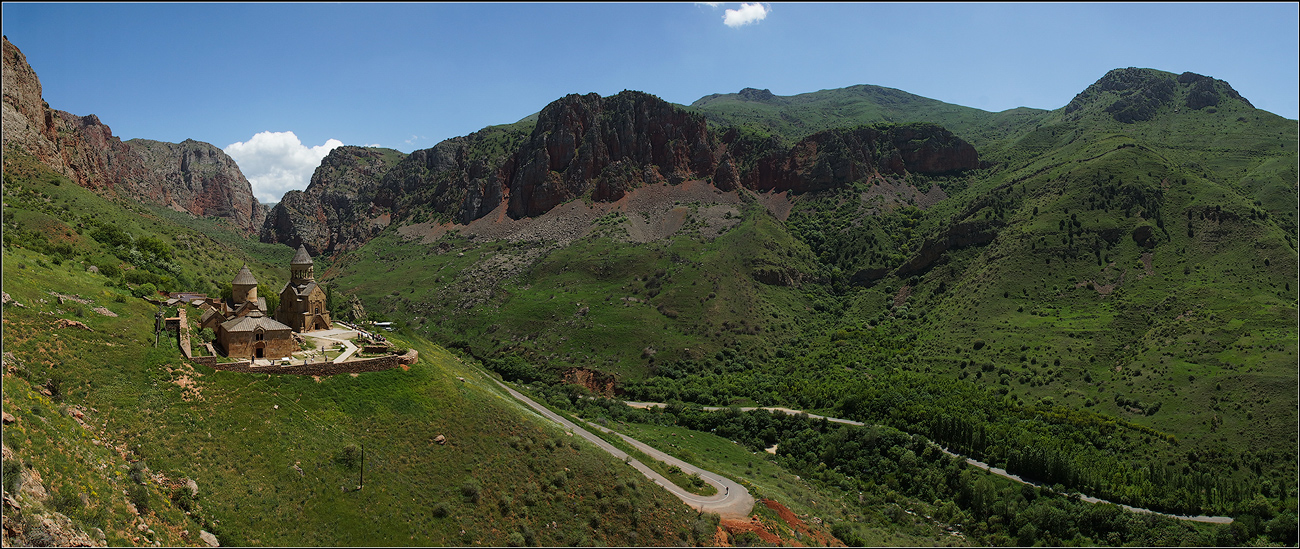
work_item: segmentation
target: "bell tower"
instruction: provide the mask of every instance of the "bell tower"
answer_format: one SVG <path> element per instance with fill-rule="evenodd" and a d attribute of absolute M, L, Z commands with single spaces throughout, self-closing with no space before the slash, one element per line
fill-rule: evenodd
<path fill-rule="evenodd" d="M 314 263 L 307 251 L 304 244 L 300 244 L 298 251 L 291 261 L 291 283 L 297 285 L 310 282 L 314 282 Z"/>

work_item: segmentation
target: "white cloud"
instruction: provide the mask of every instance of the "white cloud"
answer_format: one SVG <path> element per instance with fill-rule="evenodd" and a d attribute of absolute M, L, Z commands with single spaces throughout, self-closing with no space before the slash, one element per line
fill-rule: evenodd
<path fill-rule="evenodd" d="M 721 3 L 715 2 L 698 2 L 695 4 L 701 5 L 705 5 L 714 8 L 716 8 L 721 5 Z"/>
<path fill-rule="evenodd" d="M 241 171 L 250 182 L 254 195 L 260 202 L 269 203 L 278 202 L 286 191 L 297 189 L 301 190 L 306 188 L 314 171 L 329 152 L 344 143 L 335 139 L 329 139 L 322 146 L 306 147 L 293 132 L 266 132 L 258 133 L 246 142 L 237 142 L 224 147 L 223 151 L 236 161 Z"/>
<path fill-rule="evenodd" d="M 752 4 L 744 3 L 738 10 L 732 9 L 725 10 L 724 20 L 724 24 L 730 27 L 734 28 L 759 21 L 765 18 L 771 9 L 762 4 L 756 3 Z"/>

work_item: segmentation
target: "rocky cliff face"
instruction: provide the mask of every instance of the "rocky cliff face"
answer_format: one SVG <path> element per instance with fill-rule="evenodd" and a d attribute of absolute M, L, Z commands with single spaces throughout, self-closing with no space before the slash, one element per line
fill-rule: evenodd
<path fill-rule="evenodd" d="M 136 162 L 126 163 L 143 168 L 139 178 L 120 178 L 118 184 L 125 187 L 130 195 L 153 203 L 187 211 L 199 216 L 213 216 L 227 219 L 240 228 L 252 232 L 262 227 L 268 209 L 258 202 L 252 192 L 250 184 L 239 169 L 235 161 L 214 145 L 193 140 L 187 140 L 179 144 L 133 138 L 125 143 Z"/>
<path fill-rule="evenodd" d="M 876 174 L 902 175 L 909 172 L 937 174 L 977 168 L 979 161 L 975 148 L 936 124 L 914 124 L 829 130 L 814 134 L 798 142 L 788 151 L 775 151 L 759 161 L 754 169 L 740 179 L 745 187 L 760 191 L 792 191 L 798 193 L 824 190 Z"/>
<path fill-rule="evenodd" d="M 628 190 L 644 184 L 665 180 L 671 183 L 712 176 L 717 163 L 713 143 L 703 117 L 683 111 L 656 97 L 640 92 L 626 91 L 605 99 L 596 94 L 567 96 L 551 104 L 540 113 L 531 138 L 513 157 L 516 168 L 509 182 L 509 214 L 515 218 L 539 215 L 566 201 L 591 194 L 593 201 L 617 201 Z"/>
<path fill-rule="evenodd" d="M 33 155 L 60 173 L 66 173 L 67 168 L 57 145 L 58 137 L 54 111 L 43 101 L 40 81 L 20 50 L 4 38 L 2 54 L 3 58 L 2 82 L 3 94 L 2 112 L 3 116 L 3 146 L 6 151 L 13 147 Z"/>
<path fill-rule="evenodd" d="M 391 149 L 342 146 L 332 150 L 315 171 L 306 191 L 289 191 L 270 212 L 261 228 L 260 240 L 269 243 L 281 243 L 294 247 L 304 245 L 312 255 L 339 249 L 349 249 L 362 244 L 386 225 L 386 215 L 392 205 L 378 205 L 376 197 L 381 179 L 403 157 L 402 153 Z"/>
<path fill-rule="evenodd" d="M 809 137 L 787 150 L 776 139 L 752 140 L 730 130 L 713 135 L 702 117 L 646 93 L 627 91 L 606 98 L 595 94 L 566 96 L 543 108 L 530 131 L 515 127 L 496 127 L 445 141 L 432 148 L 415 151 L 383 171 L 383 163 L 368 164 L 365 171 L 355 171 L 364 148 L 338 148 L 326 159 L 305 193 L 289 192 L 271 214 L 262 233 L 263 242 L 305 243 L 314 254 L 356 248 L 390 220 L 430 215 L 463 225 L 497 210 L 515 219 L 537 216 L 578 197 L 600 202 L 617 201 L 637 187 L 662 182 L 709 181 L 725 192 L 744 186 L 757 191 L 815 192 L 877 174 L 942 173 L 978 167 L 976 149 L 937 125 L 913 124 L 826 131 Z"/>
<path fill-rule="evenodd" d="M 14 150 L 31 155 L 84 187 L 203 216 L 223 217 L 248 234 L 262 227 L 267 210 L 254 199 L 249 183 L 233 160 L 213 145 L 191 140 L 178 144 L 136 139 L 124 143 L 94 115 L 79 116 L 49 108 L 42 98 L 40 81 L 19 49 L 5 39 L 3 43 L 3 144 L 6 151 Z"/>

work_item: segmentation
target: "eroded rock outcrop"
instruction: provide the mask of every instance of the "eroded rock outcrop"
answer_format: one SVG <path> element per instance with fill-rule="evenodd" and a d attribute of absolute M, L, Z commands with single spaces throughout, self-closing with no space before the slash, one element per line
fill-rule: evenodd
<path fill-rule="evenodd" d="M 745 187 L 760 191 L 792 191 L 798 193 L 824 190 L 878 174 L 902 175 L 909 172 L 935 174 L 978 168 L 979 160 L 975 148 L 938 125 L 916 123 L 914 124 L 878 126 L 828 130 L 814 134 L 798 142 L 788 151 L 776 151 L 759 160 L 756 167 L 741 180 Z"/>
<path fill-rule="evenodd" d="M 622 198 L 626 191 L 648 183 L 664 181 L 678 183 L 687 179 L 712 177 L 716 166 L 713 144 L 703 117 L 681 110 L 654 96 L 639 92 L 626 91 L 605 99 L 596 94 L 567 96 L 549 105 L 540 113 L 531 137 L 513 158 L 517 169 L 510 179 L 509 214 L 515 218 L 539 215 L 564 202 L 590 194 L 593 200 L 612 201 Z"/>
<path fill-rule="evenodd" d="M 350 146 L 341 146 L 331 150 L 314 173 L 306 191 L 289 191 L 269 213 L 259 235 L 261 242 L 280 243 L 293 247 L 304 245 L 312 255 L 355 248 L 381 230 L 388 222 L 391 205 L 380 198 L 380 181 L 405 155 L 392 149 Z"/>
<path fill-rule="evenodd" d="M 41 82 L 20 50 L 4 38 L 3 43 L 3 64 L 2 77 L 3 99 L 2 106 L 3 120 L 2 145 L 7 151 L 11 146 L 35 156 L 55 170 L 64 173 L 66 169 L 57 145 L 58 137 L 54 111 L 43 101 Z"/>
<path fill-rule="evenodd" d="M 759 191 L 821 191 L 878 174 L 943 173 L 979 167 L 976 149 L 941 127 L 930 124 L 889 125 L 832 130 L 814 134 L 787 149 L 775 138 L 760 138 L 731 129 L 716 135 L 711 133 L 704 118 L 644 92 L 625 91 L 613 96 L 569 95 L 546 106 L 531 126 L 525 123 L 490 128 L 406 155 L 381 174 L 381 163 L 368 164 L 364 173 L 356 171 L 364 148 L 342 146 L 328 155 L 305 192 L 290 191 L 270 214 L 261 236 L 264 242 L 305 243 L 313 254 L 357 247 L 393 219 L 466 224 L 496 211 L 515 219 L 538 216 L 574 199 L 617 202 L 635 188 L 658 183 L 678 184 L 690 180 L 708 181 L 724 192 L 744 187 Z"/>
<path fill-rule="evenodd" d="M 126 187 L 130 195 L 153 203 L 187 211 L 198 216 L 212 216 L 225 218 L 241 229 L 251 232 L 262 227 L 268 209 L 256 200 L 249 183 L 234 160 L 214 145 L 189 139 L 178 144 L 142 139 L 133 139 L 124 143 L 142 168 L 139 179 L 121 178 L 115 183 Z"/>

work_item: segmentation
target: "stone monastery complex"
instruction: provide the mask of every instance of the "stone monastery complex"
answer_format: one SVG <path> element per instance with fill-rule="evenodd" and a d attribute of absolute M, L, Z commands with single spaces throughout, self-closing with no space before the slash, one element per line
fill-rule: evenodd
<path fill-rule="evenodd" d="M 290 264 L 291 278 L 281 291 L 279 305 L 274 312 L 267 310 L 266 298 L 257 296 L 257 282 L 245 264 L 232 281 L 232 296 L 229 300 L 209 299 L 202 304 L 203 311 L 199 323 L 200 328 L 210 328 L 216 333 L 216 342 L 229 358 L 276 359 L 291 356 L 299 347 L 292 333 L 332 329 L 324 289 L 315 281 L 313 262 L 305 247 L 301 245 Z M 267 314 L 273 313 L 274 319 Z"/>

